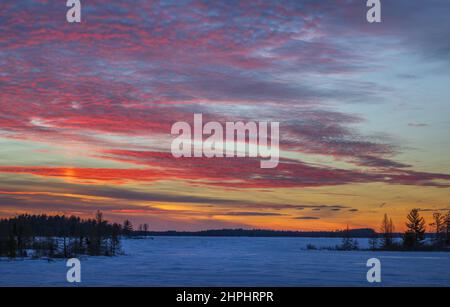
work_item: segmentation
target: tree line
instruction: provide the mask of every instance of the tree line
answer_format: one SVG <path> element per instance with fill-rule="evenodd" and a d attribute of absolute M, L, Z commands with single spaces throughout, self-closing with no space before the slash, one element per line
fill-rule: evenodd
<path fill-rule="evenodd" d="M 450 210 L 445 214 L 438 212 L 433 213 L 432 218 L 432 222 L 428 224 L 430 232 L 426 233 L 426 221 L 420 214 L 420 209 L 412 209 L 406 217 L 406 231 L 400 235 L 401 240 L 395 240 L 398 235 L 395 231 L 394 221 L 385 214 L 381 224 L 380 233 L 375 233 L 369 237 L 369 245 L 371 250 L 408 250 L 431 251 L 450 251 Z M 342 243 L 337 249 L 350 250 L 358 249 L 357 241 L 348 234 L 343 236 Z"/>
<path fill-rule="evenodd" d="M 314 237 L 341 238 L 344 232 L 343 230 L 327 231 L 286 231 L 280 230 L 258 229 L 244 229 L 241 228 L 237 229 L 217 229 L 197 231 L 150 231 L 146 232 L 147 235 L 156 236 L 189 236 L 212 237 Z M 359 229 L 352 229 L 348 230 L 349 235 L 354 238 L 366 238 L 371 236 L 376 232 L 372 229 L 368 228 L 363 228 Z M 142 231 L 135 231 L 135 234 L 143 235 Z"/>
<path fill-rule="evenodd" d="M 126 220 L 122 225 L 115 223 L 110 223 L 103 218 L 103 214 L 98 210 L 93 219 L 81 219 L 80 217 L 72 216 L 68 217 L 63 215 L 50 216 L 46 215 L 33 215 L 25 214 L 6 219 L 0 219 L 0 256 L 4 256 L 12 258 L 19 257 L 34 257 L 39 258 L 44 257 L 53 258 L 62 257 L 67 258 L 79 255 L 106 256 L 113 256 L 121 252 L 120 240 L 121 236 L 128 236 L 133 234 L 133 227 L 130 221 Z"/>

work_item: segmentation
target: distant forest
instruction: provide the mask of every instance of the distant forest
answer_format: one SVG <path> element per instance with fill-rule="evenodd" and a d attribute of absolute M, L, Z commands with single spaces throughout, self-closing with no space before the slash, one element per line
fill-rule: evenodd
<path fill-rule="evenodd" d="M 160 232 L 152 231 L 145 232 L 135 231 L 135 234 L 139 235 L 162 236 L 183 236 L 228 237 L 321 237 L 338 238 L 343 237 L 345 230 L 327 231 L 282 231 L 258 229 L 219 229 L 217 230 L 209 230 L 189 232 L 185 231 L 164 231 Z M 371 237 L 377 233 L 374 230 L 369 228 L 364 228 L 360 229 L 349 229 L 347 234 L 354 238 L 366 238 Z"/>
<path fill-rule="evenodd" d="M 68 217 L 64 216 L 30 215 L 26 214 L 7 219 L 0 219 L 0 256 L 5 256 L 10 258 L 23 257 L 27 257 L 40 258 L 44 257 L 53 258 L 67 258 L 79 255 L 104 256 L 111 256 L 115 255 L 121 251 L 120 244 L 120 236 L 125 235 L 131 235 L 132 231 L 131 222 L 125 220 L 124 225 L 109 222 L 103 219 L 103 215 L 99 210 L 93 219 L 84 219 L 74 216 Z"/>

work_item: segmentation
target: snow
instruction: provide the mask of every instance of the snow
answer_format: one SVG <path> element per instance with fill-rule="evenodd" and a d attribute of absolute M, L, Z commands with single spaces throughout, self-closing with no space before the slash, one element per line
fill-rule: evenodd
<path fill-rule="evenodd" d="M 113 257 L 81 257 L 82 282 L 76 286 L 377 286 L 366 281 L 367 260 L 374 257 L 380 259 L 381 265 L 382 286 L 450 286 L 450 253 L 430 252 L 386 252 L 311 250 L 305 249 L 308 243 L 321 247 L 334 246 L 341 243 L 341 239 L 327 238 L 256 238 L 234 237 L 156 237 L 152 239 L 129 239 L 122 242 L 126 255 Z M 75 286 L 66 282 L 67 267 L 64 260 L 9 260 L 2 258 L 0 262 L 0 286 Z M 368 243 L 367 239 L 359 239 L 359 247 L 367 247 Z"/>

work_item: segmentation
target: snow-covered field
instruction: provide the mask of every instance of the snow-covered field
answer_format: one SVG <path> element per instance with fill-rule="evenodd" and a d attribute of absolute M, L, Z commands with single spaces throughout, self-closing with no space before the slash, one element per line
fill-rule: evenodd
<path fill-rule="evenodd" d="M 340 243 L 341 239 L 317 238 L 258 238 L 228 237 L 224 238 L 204 237 L 156 237 L 153 239 L 123 240 L 123 245 L 126 255 L 114 257 L 87 257 L 81 259 L 82 286 L 348 286 L 375 286 L 366 282 L 366 263 L 369 258 L 375 257 L 381 260 L 382 286 L 450 286 L 450 253 L 428 252 L 382 252 L 306 250 L 306 245 L 310 243 L 318 246 L 333 246 Z M 67 269 L 63 260 L 48 261 L 44 260 L 14 260 L 0 259 L 0 286 L 73 286 L 65 281 Z M 360 239 L 360 247 L 367 247 L 367 240 Z"/>

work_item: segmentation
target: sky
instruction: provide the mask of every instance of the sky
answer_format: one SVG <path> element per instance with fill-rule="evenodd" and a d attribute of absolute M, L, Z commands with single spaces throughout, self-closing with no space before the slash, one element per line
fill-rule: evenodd
<path fill-rule="evenodd" d="M 330 230 L 363 227 L 378 229 L 385 212 L 392 218 L 397 230 L 403 230 L 405 217 L 411 208 L 420 208 L 429 222 L 432 212 L 450 210 L 450 139 L 448 135 L 450 126 L 450 3 L 446 0 L 382 0 L 382 23 L 367 23 L 365 1 L 190 1 L 186 0 L 168 1 L 81 1 L 81 23 L 67 23 L 65 1 L 23 0 L 1 0 L 0 9 L 0 218 L 22 213 L 73 214 L 90 218 L 97 209 L 112 221 L 130 220 L 136 225 L 147 222 L 152 230 L 193 230 L 227 228 L 255 228 L 297 230 Z M 170 152 L 172 124 L 179 121 L 193 122 L 194 113 L 202 113 L 205 121 L 274 121 L 280 123 L 280 163 L 275 169 L 262 169 L 258 158 L 174 158 Z"/>

